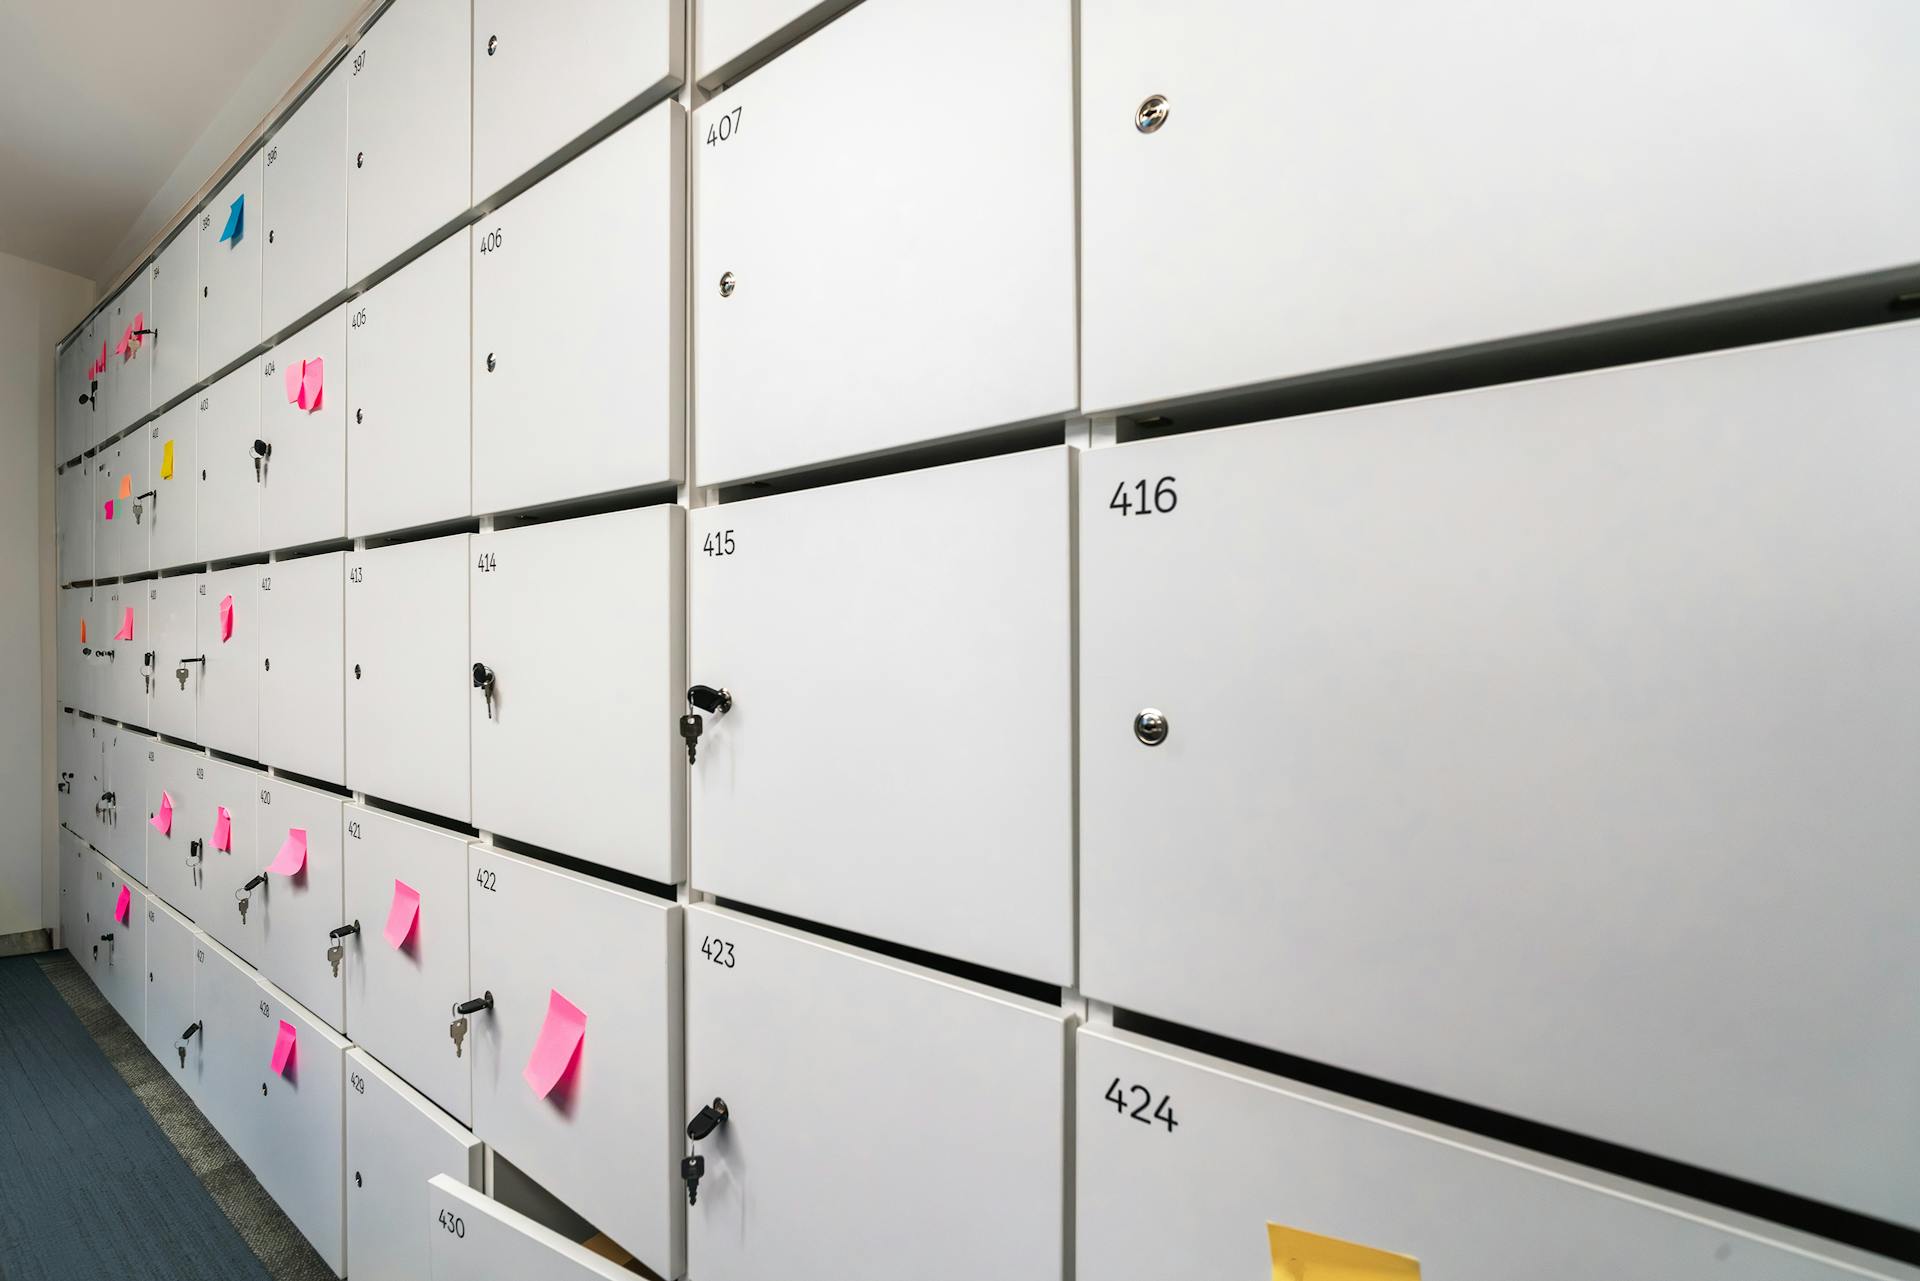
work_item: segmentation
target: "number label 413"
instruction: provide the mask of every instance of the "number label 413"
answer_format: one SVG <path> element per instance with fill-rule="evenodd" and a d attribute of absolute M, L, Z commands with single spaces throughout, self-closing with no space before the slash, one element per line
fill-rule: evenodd
<path fill-rule="evenodd" d="M 1155 1105 L 1153 1092 L 1143 1084 L 1133 1083 L 1123 1086 L 1121 1079 L 1117 1077 L 1111 1081 L 1104 1095 L 1105 1100 L 1114 1104 L 1119 1115 L 1130 1118 L 1150 1126 L 1157 1122 L 1164 1124 L 1170 1134 L 1177 1126 L 1169 1095 L 1161 1095 Z"/>

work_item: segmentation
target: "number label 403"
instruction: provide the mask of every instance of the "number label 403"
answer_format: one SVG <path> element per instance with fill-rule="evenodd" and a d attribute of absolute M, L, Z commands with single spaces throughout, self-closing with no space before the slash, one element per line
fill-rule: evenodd
<path fill-rule="evenodd" d="M 1136 1082 L 1123 1087 L 1120 1077 L 1111 1081 L 1104 1095 L 1105 1100 L 1114 1104 L 1118 1113 L 1150 1126 L 1156 1122 L 1163 1123 L 1170 1134 L 1177 1125 L 1169 1095 L 1161 1095 L 1156 1106 L 1152 1090 Z"/>
<path fill-rule="evenodd" d="M 1149 495 L 1149 481 L 1143 478 L 1133 482 L 1120 482 L 1109 501 L 1109 508 L 1122 514 L 1144 516 L 1157 513 L 1164 514 L 1174 511 L 1178 502 L 1174 476 L 1163 476 L 1154 483 Z"/>

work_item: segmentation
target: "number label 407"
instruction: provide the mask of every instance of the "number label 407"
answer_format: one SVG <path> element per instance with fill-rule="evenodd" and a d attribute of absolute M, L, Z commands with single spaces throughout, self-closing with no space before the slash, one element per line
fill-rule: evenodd
<path fill-rule="evenodd" d="M 1119 1115 L 1130 1118 L 1150 1126 L 1156 1122 L 1163 1123 L 1170 1134 L 1177 1126 L 1169 1095 L 1161 1095 L 1156 1105 L 1153 1093 L 1147 1086 L 1136 1083 L 1124 1085 L 1117 1076 L 1110 1083 L 1104 1096 L 1105 1100 L 1114 1104 Z"/>

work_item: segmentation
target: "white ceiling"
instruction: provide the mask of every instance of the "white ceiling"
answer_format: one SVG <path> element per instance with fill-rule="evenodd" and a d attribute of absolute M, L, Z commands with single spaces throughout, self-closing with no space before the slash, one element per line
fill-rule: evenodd
<path fill-rule="evenodd" d="M 296 13 L 303 0 L 0 0 L 0 247 L 1 251 L 97 280 L 111 268 L 109 259 L 174 171 Z"/>

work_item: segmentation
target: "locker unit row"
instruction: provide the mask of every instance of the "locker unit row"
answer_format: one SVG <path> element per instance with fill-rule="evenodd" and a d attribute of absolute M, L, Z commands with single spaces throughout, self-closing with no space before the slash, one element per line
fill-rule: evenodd
<path fill-rule="evenodd" d="M 677 105 L 666 103 L 501 208 L 479 229 L 457 233 L 366 293 L 327 312 L 140 429 L 111 442 L 60 476 L 58 565 L 61 582 L 113 578 L 374 534 L 611 491 L 672 484 L 683 473 L 680 217 L 684 135 Z M 604 335 L 620 333 L 619 378 L 605 377 Z"/>

